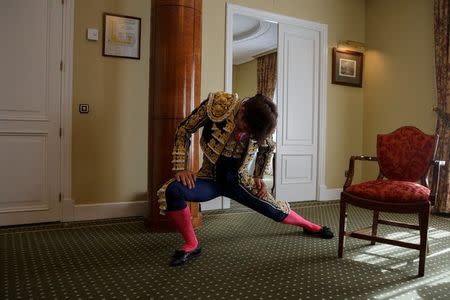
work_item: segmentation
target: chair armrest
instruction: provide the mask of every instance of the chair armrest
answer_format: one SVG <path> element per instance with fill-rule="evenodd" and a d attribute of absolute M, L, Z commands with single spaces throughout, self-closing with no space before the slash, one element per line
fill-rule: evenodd
<path fill-rule="evenodd" d="M 354 165 L 356 160 L 367 161 L 378 161 L 377 157 L 367 156 L 362 156 L 364 155 L 360 156 L 351 156 L 349 164 L 349 169 L 345 172 L 346 180 L 346 181 L 343 188 L 344 192 L 351 184 L 353 179 L 354 173 Z"/>
<path fill-rule="evenodd" d="M 448 161 L 438 160 L 433 160 L 432 163 L 432 180 L 429 199 L 431 203 L 432 206 L 434 206 L 436 198 L 436 196 L 438 192 L 439 181 L 440 175 L 440 171 L 441 167 L 448 165 Z"/>

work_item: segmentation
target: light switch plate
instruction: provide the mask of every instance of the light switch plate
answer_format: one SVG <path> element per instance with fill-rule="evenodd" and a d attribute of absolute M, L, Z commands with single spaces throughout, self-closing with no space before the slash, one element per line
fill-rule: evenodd
<path fill-rule="evenodd" d="M 95 28 L 88 28 L 87 31 L 87 39 L 93 41 L 97 41 L 98 39 L 98 30 Z"/>
<path fill-rule="evenodd" d="M 82 113 L 89 113 L 89 104 L 79 104 L 79 112 Z"/>

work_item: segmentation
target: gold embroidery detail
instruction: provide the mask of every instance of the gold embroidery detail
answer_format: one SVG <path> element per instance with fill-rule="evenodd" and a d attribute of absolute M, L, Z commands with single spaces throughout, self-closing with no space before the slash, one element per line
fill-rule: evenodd
<path fill-rule="evenodd" d="M 202 126 L 207 119 L 207 105 L 208 101 L 205 100 L 187 117 L 181 122 L 176 131 L 175 136 L 175 140 L 173 149 L 172 153 L 174 162 L 173 165 L 173 170 L 181 170 L 186 169 L 186 165 L 187 161 L 188 151 L 190 144 L 190 138 L 193 132 L 195 132 L 198 128 Z"/>
<path fill-rule="evenodd" d="M 167 210 L 167 205 L 165 196 L 165 192 L 169 184 L 170 184 L 176 180 L 172 178 L 163 185 L 157 192 L 158 201 L 159 205 L 160 213 L 161 215 L 165 215 L 165 211 Z"/>
<path fill-rule="evenodd" d="M 235 147 L 236 144 L 236 140 L 234 138 L 230 138 L 226 145 L 225 144 L 225 149 L 233 151 Z"/>
<path fill-rule="evenodd" d="M 172 155 L 180 154 L 183 155 L 186 153 L 179 151 L 174 151 L 173 150 Z"/>
<path fill-rule="evenodd" d="M 225 144 L 230 135 L 230 134 L 226 132 L 222 133 L 219 130 L 212 132 L 212 136 L 216 139 L 222 144 Z"/>
<path fill-rule="evenodd" d="M 234 108 L 238 102 L 238 94 L 231 94 L 221 91 L 214 93 L 210 93 L 208 99 L 207 112 L 210 119 L 214 122 L 221 122 L 227 118 L 232 114 Z"/>
<path fill-rule="evenodd" d="M 233 120 L 228 119 L 226 124 L 223 130 L 227 132 L 228 133 L 229 133 L 233 132 L 235 126 L 234 121 L 234 117 Z"/>
<path fill-rule="evenodd" d="M 245 177 L 244 175 L 247 174 L 248 177 L 247 171 L 248 167 L 248 166 L 251 161 L 253 158 L 253 156 L 257 149 L 257 144 L 255 141 L 251 140 L 250 140 L 247 147 L 247 152 L 245 156 L 241 166 L 240 165 L 239 172 L 238 170 L 240 176 Z M 247 182 L 246 186 L 250 188 L 251 191 L 252 186 L 251 182 Z"/>
<path fill-rule="evenodd" d="M 275 150 L 275 143 L 272 139 L 272 137 L 269 137 L 259 146 L 258 151 L 256 158 L 255 165 L 255 169 L 253 175 L 254 177 L 263 178 L 264 174 L 266 173 L 272 159 L 274 148 Z"/>
<path fill-rule="evenodd" d="M 287 214 L 289 214 L 290 210 L 290 206 L 288 202 L 283 200 L 275 199 L 269 192 L 266 197 L 260 199 L 274 206 L 282 211 Z"/>
<path fill-rule="evenodd" d="M 225 146 L 225 142 L 227 142 L 230 138 L 231 133 L 225 132 L 221 132 L 220 136 L 220 140 L 216 138 L 215 134 L 207 144 L 204 142 L 202 146 L 202 150 L 203 150 L 206 156 L 212 163 L 216 162 L 218 158 L 224 150 Z M 234 114 L 232 117 L 234 118 Z"/>
<path fill-rule="evenodd" d="M 219 156 L 219 155 L 212 151 L 212 149 L 208 147 L 207 146 L 204 150 L 203 148 L 204 156 L 213 164 L 215 164 Z"/>
<path fill-rule="evenodd" d="M 207 178 L 214 179 L 214 171 L 215 167 L 214 164 L 211 163 L 209 159 L 205 159 L 204 157 L 202 166 L 200 169 L 197 175 L 197 178 L 201 177 L 203 178 Z"/>
<path fill-rule="evenodd" d="M 260 192 L 256 186 L 254 179 L 248 174 L 248 164 L 252 161 L 254 154 L 258 148 L 257 142 L 250 140 L 247 148 L 247 152 L 240 168 L 239 169 L 239 176 L 242 187 L 250 193 L 255 196 Z M 258 198 L 262 201 L 266 202 L 287 214 L 290 212 L 290 207 L 288 202 L 283 200 L 276 199 L 269 193 L 266 197 L 262 198 Z"/>
<path fill-rule="evenodd" d="M 220 155 L 221 152 L 220 149 L 222 146 L 219 142 L 218 144 L 213 138 L 208 144 L 209 149 L 218 155 Z"/>
<path fill-rule="evenodd" d="M 233 95 L 221 92 L 216 93 L 210 93 L 207 106 L 208 108 L 208 117 L 213 121 L 212 130 L 212 138 L 207 142 L 202 135 L 200 146 L 204 153 L 204 157 L 212 163 L 215 164 L 220 155 L 224 152 L 225 145 L 230 139 L 231 134 L 234 129 L 235 124 L 234 123 L 235 116 L 242 102 L 237 100 L 237 94 L 233 94 Z M 224 128 L 219 128 L 216 123 L 220 123 L 221 122 L 226 122 Z M 223 111 L 223 108 L 227 108 L 227 111 Z"/>
<path fill-rule="evenodd" d="M 256 197 L 259 191 L 256 186 L 255 181 L 248 173 L 248 165 L 252 160 L 255 153 L 258 149 L 258 145 L 256 141 L 250 140 L 247 148 L 247 152 L 245 156 L 241 166 L 239 169 L 239 177 L 242 187 L 250 193 Z M 269 193 L 266 197 L 262 198 L 258 198 L 262 201 L 266 202 L 287 214 L 289 213 L 290 209 L 289 203 L 287 201 L 276 199 Z"/>

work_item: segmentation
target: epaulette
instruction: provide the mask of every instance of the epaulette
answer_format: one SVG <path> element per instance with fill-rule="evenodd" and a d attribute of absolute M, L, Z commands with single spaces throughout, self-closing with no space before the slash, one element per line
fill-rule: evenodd
<path fill-rule="evenodd" d="M 238 99 L 238 95 L 236 93 L 232 94 L 221 91 L 214 93 L 210 93 L 208 98 L 207 111 L 208 117 L 214 122 L 220 122 L 224 121 L 228 116 L 234 112 L 235 106 L 239 103 Z"/>

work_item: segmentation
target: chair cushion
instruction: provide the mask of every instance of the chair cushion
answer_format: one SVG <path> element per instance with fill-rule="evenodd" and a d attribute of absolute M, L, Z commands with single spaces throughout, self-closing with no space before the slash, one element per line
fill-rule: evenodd
<path fill-rule="evenodd" d="M 375 180 L 353 185 L 347 188 L 345 191 L 346 192 L 359 197 L 371 200 L 383 202 L 400 202 L 404 203 L 411 202 L 417 202 L 428 201 L 431 190 L 424 186 L 414 182 L 389 180 Z"/>

